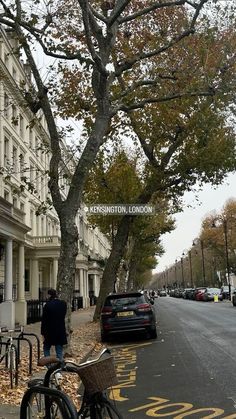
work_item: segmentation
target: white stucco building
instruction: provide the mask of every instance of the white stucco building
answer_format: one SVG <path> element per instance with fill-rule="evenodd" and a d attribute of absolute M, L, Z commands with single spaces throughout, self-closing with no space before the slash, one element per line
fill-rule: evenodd
<path fill-rule="evenodd" d="M 13 327 L 15 323 L 26 324 L 27 318 L 27 300 L 38 299 L 44 295 L 49 287 L 56 287 L 58 261 L 60 248 L 60 233 L 58 217 L 54 209 L 47 210 L 45 214 L 36 215 L 36 211 L 42 201 L 46 199 L 49 194 L 45 172 L 49 166 L 50 156 L 48 149 L 49 139 L 47 133 L 47 127 L 43 116 L 37 114 L 37 120 L 32 121 L 35 116 L 27 107 L 20 89 L 30 83 L 28 67 L 18 59 L 14 49 L 16 42 L 9 32 L 5 32 L 0 26 L 0 302 L 0 325 L 4 326 Z M 109 251 L 109 243 L 96 227 L 92 230 L 82 209 L 77 215 L 77 223 L 79 230 L 79 252 L 76 264 L 76 272 L 74 288 L 76 295 L 83 296 L 83 306 L 89 306 L 89 293 L 93 291 L 95 296 L 98 296 L 102 271 L 102 261 L 108 257 Z M 32 186 L 31 190 L 26 187 L 22 190 L 22 177 L 26 177 Z M 62 179 L 62 186 L 66 195 L 67 186 Z"/>

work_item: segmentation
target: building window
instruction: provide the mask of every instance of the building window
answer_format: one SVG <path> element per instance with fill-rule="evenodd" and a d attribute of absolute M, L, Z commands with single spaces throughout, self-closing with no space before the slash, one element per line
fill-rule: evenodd
<path fill-rule="evenodd" d="M 35 139 L 35 152 L 38 158 L 39 156 L 40 158 L 40 150 L 41 152 L 40 147 L 40 140 L 37 136 Z"/>
<path fill-rule="evenodd" d="M 44 236 L 45 235 L 44 222 L 44 217 L 41 217 L 41 236 Z"/>
<path fill-rule="evenodd" d="M 9 57 L 8 53 L 5 53 L 4 56 L 4 62 L 6 67 L 8 68 L 9 66 Z"/>
<path fill-rule="evenodd" d="M 30 221 L 31 231 L 33 235 L 34 233 L 33 229 L 34 221 L 34 212 L 31 208 L 30 213 Z"/>
<path fill-rule="evenodd" d="M 18 125 L 17 110 L 16 106 L 13 104 L 12 107 L 12 121 L 13 125 L 17 126 Z"/>
<path fill-rule="evenodd" d="M 24 133 L 24 119 L 22 115 L 20 113 L 19 118 L 19 132 L 21 137 L 23 137 Z"/>
<path fill-rule="evenodd" d="M 9 97 L 5 92 L 4 94 L 4 115 L 7 119 L 9 116 L 9 103 L 10 105 Z"/>
<path fill-rule="evenodd" d="M 17 198 L 13 197 L 13 207 L 16 208 L 17 208 Z"/>
<path fill-rule="evenodd" d="M 39 236 L 40 236 L 40 231 L 39 222 L 39 218 L 40 217 L 36 216 L 36 235 Z"/>
<path fill-rule="evenodd" d="M 4 198 L 7 202 L 8 201 L 10 200 L 10 196 L 9 191 L 5 190 L 4 190 Z"/>
<path fill-rule="evenodd" d="M 34 181 L 35 176 L 34 175 L 34 167 L 31 163 L 30 168 L 30 172 L 29 176 L 30 178 L 30 182 L 33 183 Z"/>
<path fill-rule="evenodd" d="M 13 174 L 15 174 L 16 176 L 18 168 L 17 161 L 17 147 L 13 145 L 12 154 L 12 164 Z"/>
<path fill-rule="evenodd" d="M 29 145 L 32 151 L 33 149 L 34 151 L 35 145 L 35 138 L 34 133 L 32 129 L 30 129 L 29 138 Z"/>
<path fill-rule="evenodd" d="M 30 274 L 29 269 L 25 269 L 25 291 L 28 292 L 30 291 Z"/>
<path fill-rule="evenodd" d="M 9 142 L 8 138 L 5 137 L 4 140 L 4 166 L 7 167 L 5 166 L 9 165 Z"/>
<path fill-rule="evenodd" d="M 22 175 L 24 172 L 24 164 L 25 166 L 24 155 L 22 151 L 19 156 L 20 168 L 20 174 Z"/>
<path fill-rule="evenodd" d="M 13 66 L 12 71 L 12 75 L 15 82 L 17 82 L 17 72 L 15 68 Z"/>

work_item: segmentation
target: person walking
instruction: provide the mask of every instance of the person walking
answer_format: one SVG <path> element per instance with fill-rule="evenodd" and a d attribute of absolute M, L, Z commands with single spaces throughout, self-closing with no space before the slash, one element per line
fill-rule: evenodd
<path fill-rule="evenodd" d="M 65 301 L 59 299 L 58 295 L 56 290 L 52 288 L 48 290 L 49 299 L 43 307 L 43 311 L 41 325 L 41 334 L 44 340 L 43 345 L 44 356 L 50 356 L 51 346 L 55 346 L 56 355 L 60 360 L 63 359 L 63 345 L 67 345 L 67 338 L 65 324 L 65 318 L 67 310 L 67 305 Z"/>

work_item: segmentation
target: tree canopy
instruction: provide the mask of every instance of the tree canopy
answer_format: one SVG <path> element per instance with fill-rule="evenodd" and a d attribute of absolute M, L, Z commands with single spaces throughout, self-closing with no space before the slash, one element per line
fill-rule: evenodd
<path fill-rule="evenodd" d="M 157 189 L 171 194 L 173 189 L 179 188 L 180 192 L 191 187 L 197 180 L 219 182 L 227 170 L 234 170 L 234 162 L 228 150 L 232 135 L 223 121 L 234 110 L 235 88 L 235 13 L 227 14 L 229 6 L 235 12 L 235 5 L 222 4 L 220 0 L 171 0 L 167 1 L 129 0 L 79 0 L 76 4 L 71 1 L 50 1 L 33 0 L 29 2 L 0 0 L 1 8 L 0 23 L 12 31 L 19 43 L 13 52 L 18 53 L 23 50 L 32 73 L 34 83 L 23 86 L 22 91 L 26 106 L 32 111 L 32 118 L 41 108 L 47 122 L 52 154 L 49 173 L 49 186 L 53 204 L 58 214 L 61 228 L 61 251 L 58 274 L 58 285 L 68 302 L 72 291 L 76 257 L 78 252 L 78 230 L 75 224 L 75 217 L 81 202 L 85 183 L 100 148 L 108 139 L 114 143 L 121 136 L 129 132 L 134 140 L 138 139 L 153 168 L 153 178 L 148 169 L 149 187 L 145 192 L 146 201 Z M 83 121 L 83 130 L 77 145 L 79 159 L 70 179 L 70 188 L 66 199 L 61 193 L 59 180 L 63 154 L 61 147 L 61 134 L 57 126 L 57 115 L 65 118 L 72 117 Z M 47 56 L 56 60 L 50 68 L 51 80 L 45 80 L 35 59 L 35 45 Z M 197 133 L 191 129 L 191 123 L 198 113 L 200 124 Z M 162 128 L 169 125 L 169 134 L 162 136 Z M 211 164 L 206 155 L 214 151 L 214 158 Z M 219 131 L 212 126 L 216 123 L 215 109 Z M 204 122 L 200 119 L 204 107 Z M 163 111 L 168 103 L 166 118 Z M 210 136 L 206 133 L 210 127 Z M 216 141 L 213 145 L 213 133 Z M 152 127 L 150 135 L 148 127 Z"/>

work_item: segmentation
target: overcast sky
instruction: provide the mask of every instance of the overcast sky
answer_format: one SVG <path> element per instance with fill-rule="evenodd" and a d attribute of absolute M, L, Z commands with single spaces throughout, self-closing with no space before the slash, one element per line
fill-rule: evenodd
<path fill-rule="evenodd" d="M 153 271 L 154 273 L 163 271 L 168 266 L 172 265 L 177 257 L 181 257 L 181 255 L 185 250 L 190 248 L 194 239 L 199 235 L 201 227 L 201 222 L 205 215 L 214 210 L 220 211 L 229 198 L 236 198 L 236 174 L 235 174 L 228 177 L 224 184 L 215 189 L 209 185 L 205 187 L 203 191 L 199 193 L 201 205 L 198 204 L 193 193 L 187 193 L 185 196 L 186 207 L 182 213 L 176 214 L 176 229 L 170 233 L 163 235 L 162 243 L 165 249 L 165 253 L 159 260 L 158 267 Z M 189 203 L 194 208 L 188 208 Z"/>

